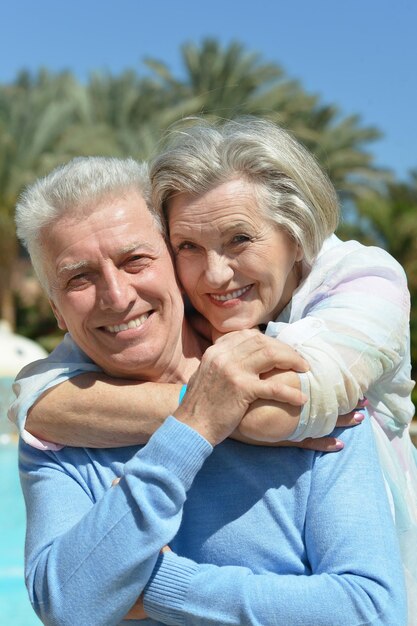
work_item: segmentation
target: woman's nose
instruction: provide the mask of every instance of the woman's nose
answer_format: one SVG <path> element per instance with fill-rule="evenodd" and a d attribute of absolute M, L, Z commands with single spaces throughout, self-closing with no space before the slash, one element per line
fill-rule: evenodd
<path fill-rule="evenodd" d="M 205 277 L 206 283 L 213 288 L 218 288 L 224 285 L 232 279 L 234 274 L 234 270 L 231 266 L 230 261 L 226 256 L 214 252 L 212 253 L 208 253 L 206 260 Z"/>

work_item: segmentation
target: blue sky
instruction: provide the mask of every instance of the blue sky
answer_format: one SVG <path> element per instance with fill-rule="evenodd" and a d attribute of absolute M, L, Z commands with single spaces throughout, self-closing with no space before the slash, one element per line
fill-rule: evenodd
<path fill-rule="evenodd" d="M 35 71 L 42 66 L 54 71 L 69 69 L 82 80 L 95 70 L 104 70 L 116 74 L 127 68 L 144 70 L 142 59 L 152 57 L 166 62 L 174 73 L 181 74 L 180 45 L 186 42 L 199 42 L 205 37 L 216 37 L 223 45 L 237 39 L 249 51 L 258 52 L 264 61 L 279 63 L 290 78 L 298 79 L 307 90 L 320 95 L 323 102 L 336 104 L 344 115 L 359 114 L 364 124 L 377 126 L 384 134 L 384 138 L 368 147 L 375 155 L 377 164 L 392 169 L 398 177 L 405 178 L 410 169 L 417 169 L 417 3 L 413 0 L 313 0 L 212 0 L 204 2 L 195 0 L 15 0 L 0 4 L 1 37 L 0 42 L 0 82 L 12 81 L 21 68 Z"/>

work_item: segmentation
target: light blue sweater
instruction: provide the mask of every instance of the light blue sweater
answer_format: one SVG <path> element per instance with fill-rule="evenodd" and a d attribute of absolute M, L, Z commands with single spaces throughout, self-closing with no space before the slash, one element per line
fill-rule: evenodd
<path fill-rule="evenodd" d="M 32 604 L 45 624 L 76 626 L 118 625 L 143 589 L 149 620 L 125 624 L 244 625 L 320 626 L 405 625 L 406 600 L 399 552 L 368 419 L 359 427 L 337 433 L 347 444 L 339 454 L 324 454 L 293 448 L 258 448 L 228 440 L 214 449 L 192 429 L 170 417 L 142 449 L 128 448 L 105 450 L 65 448 L 58 452 L 40 451 L 20 442 L 21 479 L 27 507 L 26 579 Z M 111 486 L 114 477 L 124 475 L 117 488 Z M 174 553 L 158 553 L 168 543 Z"/>

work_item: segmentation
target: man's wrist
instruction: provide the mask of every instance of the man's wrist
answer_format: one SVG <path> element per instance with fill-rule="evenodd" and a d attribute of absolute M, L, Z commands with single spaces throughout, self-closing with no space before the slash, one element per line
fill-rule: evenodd
<path fill-rule="evenodd" d="M 183 616 L 182 614 L 183 606 L 190 584 L 192 577 L 199 567 L 196 563 L 189 559 L 179 556 L 172 552 L 168 552 L 160 554 L 157 561 L 150 579 L 145 588 L 143 596 L 145 612 L 153 619 L 165 623 L 168 618 L 170 623 L 183 623 Z M 168 588 L 170 593 L 167 593 Z"/>

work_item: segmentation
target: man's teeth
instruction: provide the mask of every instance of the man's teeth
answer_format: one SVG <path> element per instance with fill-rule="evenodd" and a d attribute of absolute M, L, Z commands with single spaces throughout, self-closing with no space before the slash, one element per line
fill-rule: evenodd
<path fill-rule="evenodd" d="M 123 323 L 119 325 L 113 325 L 104 327 L 106 330 L 112 333 L 116 333 L 122 331 L 138 327 L 142 325 L 148 318 L 149 314 L 147 313 L 135 319 L 130 321 L 127 323 Z"/>
<path fill-rule="evenodd" d="M 214 300 L 221 301 L 227 301 L 239 297 L 245 293 L 249 290 L 251 286 L 247 286 L 247 287 L 230 292 L 227 294 L 221 295 L 215 294 L 211 294 L 211 296 Z"/>

